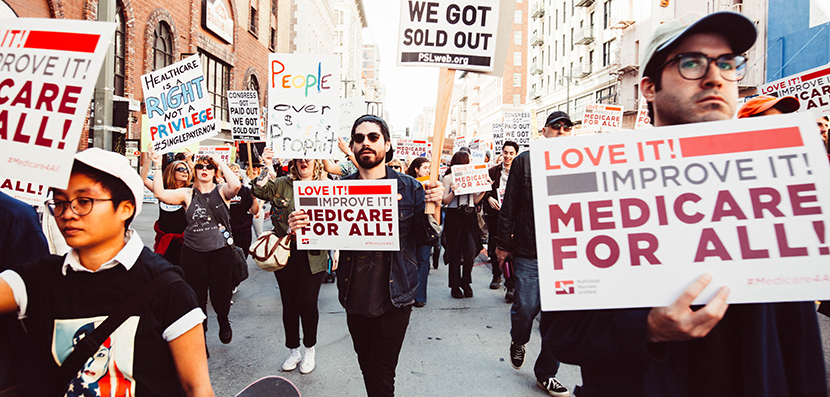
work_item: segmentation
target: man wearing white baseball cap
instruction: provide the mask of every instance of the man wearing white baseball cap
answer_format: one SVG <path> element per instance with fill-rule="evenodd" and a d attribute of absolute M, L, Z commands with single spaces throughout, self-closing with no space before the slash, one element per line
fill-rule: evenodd
<path fill-rule="evenodd" d="M 0 274 L 0 313 L 17 312 L 25 333 L 20 343 L 28 354 L 18 380 L 20 391 L 28 396 L 71 395 L 120 395 L 213 396 L 208 372 L 202 323 L 205 317 L 192 290 L 181 277 L 181 270 L 147 248 L 129 224 L 140 211 L 143 194 L 142 180 L 123 155 L 98 149 L 89 149 L 76 155 L 67 189 L 53 189 L 54 197 L 45 204 L 71 249 L 65 256 L 48 256 L 40 260 L 16 266 Z M 124 310 L 122 304 L 140 296 L 132 310 Z M 109 334 L 92 331 L 109 328 L 109 323 L 116 329 Z M 105 322 L 109 317 L 118 317 L 122 313 L 124 320 Z M 151 284 L 158 287 L 153 293 L 143 288 Z"/>
<path fill-rule="evenodd" d="M 544 339 L 554 345 L 551 349 L 561 361 L 580 365 L 584 383 L 578 395 L 582 397 L 618 395 L 633 396 L 827 396 L 822 349 L 814 302 L 795 302 L 764 304 L 725 304 L 730 288 L 722 287 L 704 307 L 690 305 L 712 280 L 712 275 L 705 274 L 695 281 L 668 307 L 634 309 L 548 312 L 558 326 L 551 328 L 552 336 Z M 646 50 L 641 73 L 641 90 L 648 103 L 654 126 L 663 126 L 732 119 L 737 111 L 738 81 L 746 74 L 746 58 L 742 55 L 754 44 L 756 37 L 754 23 L 738 13 L 720 12 L 701 17 L 691 16 L 665 22 L 657 28 Z"/>

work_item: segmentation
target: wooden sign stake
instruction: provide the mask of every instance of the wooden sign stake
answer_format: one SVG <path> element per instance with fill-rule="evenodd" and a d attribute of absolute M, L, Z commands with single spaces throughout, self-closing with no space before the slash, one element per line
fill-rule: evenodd
<path fill-rule="evenodd" d="M 439 82 L 432 145 L 432 159 L 430 169 L 430 183 L 438 180 L 438 176 L 444 136 L 450 107 L 455 73 L 454 69 L 441 68 L 439 74 Z M 440 225 L 441 217 L 440 205 L 436 206 L 432 203 L 426 203 L 426 213 L 433 215 Z"/>

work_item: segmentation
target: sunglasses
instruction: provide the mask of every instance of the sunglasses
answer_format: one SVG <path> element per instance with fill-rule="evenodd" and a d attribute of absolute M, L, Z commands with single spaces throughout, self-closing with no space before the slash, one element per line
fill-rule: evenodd
<path fill-rule="evenodd" d="M 399 165 L 391 165 L 390 167 L 393 169 L 400 170 L 401 168 L 401 166 Z"/>
<path fill-rule="evenodd" d="M 177 172 L 187 172 L 189 171 L 185 168 L 183 167 L 179 167 L 174 170 Z"/>
<path fill-rule="evenodd" d="M 363 143 L 367 137 L 369 141 L 373 143 L 377 142 L 380 138 L 381 134 L 374 132 L 367 134 L 356 133 L 351 136 L 353 143 Z"/>
<path fill-rule="evenodd" d="M 564 129 L 564 131 L 571 131 L 572 127 L 559 123 L 552 123 L 554 124 L 549 124 L 548 126 L 553 129 L 556 130 Z"/>
<path fill-rule="evenodd" d="M 210 170 L 215 170 L 215 166 L 211 164 L 203 165 L 205 164 L 197 164 L 193 167 L 197 170 L 205 169 Z"/>

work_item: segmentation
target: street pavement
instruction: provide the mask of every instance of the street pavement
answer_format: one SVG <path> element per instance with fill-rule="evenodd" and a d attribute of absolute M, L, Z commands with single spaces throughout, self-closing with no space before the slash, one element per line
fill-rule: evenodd
<path fill-rule="evenodd" d="M 456 299 L 450 297 L 447 281 L 447 267 L 442 263 L 437 270 L 430 268 L 427 305 L 422 308 L 414 308 L 398 364 L 395 388 L 398 396 L 449 396 L 453 395 L 544 396 L 548 394 L 536 385 L 533 366 L 540 349 L 538 321 L 527 347 L 527 360 L 520 370 L 512 369 L 509 359 L 510 305 L 504 302 L 504 289 L 491 290 L 487 287 L 492 277 L 488 265 L 477 263 L 473 270 L 474 298 Z M 298 370 L 282 373 L 281 366 L 288 353 L 284 340 L 279 292 L 274 274 L 261 270 L 249 259 L 250 278 L 243 282 L 234 296 L 230 316 L 233 328 L 233 342 L 227 345 L 220 344 L 215 314 L 209 306 L 207 344 L 210 351 L 209 368 L 212 385 L 217 396 L 233 396 L 249 384 L 265 376 L 282 376 L 293 382 L 304 396 L 365 396 L 362 378 L 347 327 L 345 313 L 337 298 L 336 284 L 323 284 L 319 296 L 319 311 L 318 342 L 316 346 L 316 370 L 303 376 Z M 158 206 L 147 203 L 133 225 L 146 245 L 151 246 L 154 234 L 152 226 L 158 215 Z M 562 364 L 557 377 L 569 390 L 582 383 L 578 366 Z M 826 362 L 830 357 L 830 319 L 819 314 Z M 265 221 L 265 229 L 270 228 L 270 222 Z"/>

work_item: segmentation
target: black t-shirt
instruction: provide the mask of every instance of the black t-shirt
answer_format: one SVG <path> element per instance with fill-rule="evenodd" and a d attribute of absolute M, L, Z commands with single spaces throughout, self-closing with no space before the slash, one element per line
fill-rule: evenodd
<path fill-rule="evenodd" d="M 360 251 L 349 253 L 353 259 L 351 277 L 345 309 L 348 313 L 371 317 L 377 317 L 394 307 L 391 301 L 389 286 L 390 282 L 391 262 L 392 258 L 390 251 Z"/>
<path fill-rule="evenodd" d="M 61 273 L 63 257 L 51 256 L 13 268 L 25 282 L 28 299 L 25 324 L 27 332 L 17 344 L 29 359 L 24 361 L 19 386 L 24 395 L 39 396 L 64 396 L 67 386 L 55 381 L 59 362 L 63 361 L 71 351 L 75 341 L 89 332 L 141 288 L 162 272 L 171 268 L 181 275 L 182 271 L 145 247 L 130 271 L 121 265 L 97 273 L 77 272 L 68 267 L 65 277 Z M 138 316 L 133 316 L 124 323 L 102 344 L 100 349 L 79 373 L 68 396 L 81 396 L 97 390 L 101 395 L 110 395 L 108 390 L 117 389 L 118 396 L 184 396 L 170 349 L 162 334 L 169 326 L 199 306 L 193 290 L 182 280 L 173 283 L 141 309 Z"/>
<path fill-rule="evenodd" d="M 245 233 L 250 234 L 253 216 L 248 211 L 253 204 L 253 197 L 250 188 L 243 185 L 238 192 L 230 201 L 230 221 L 232 232 L 235 238 Z"/>
<path fill-rule="evenodd" d="M 183 205 L 170 205 L 159 201 L 159 213 L 158 224 L 160 230 L 166 233 L 182 234 L 184 231 L 187 225 L 185 214 L 185 209 Z"/>

